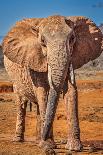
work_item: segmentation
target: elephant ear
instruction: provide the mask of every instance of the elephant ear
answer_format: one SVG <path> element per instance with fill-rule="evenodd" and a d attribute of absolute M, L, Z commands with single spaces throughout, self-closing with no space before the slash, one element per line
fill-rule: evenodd
<path fill-rule="evenodd" d="M 93 60 L 98 57 L 101 53 L 103 49 L 103 36 L 99 28 L 89 19 L 85 17 L 81 17 L 77 16 L 78 17 L 67 17 L 67 19 L 71 20 L 74 24 L 75 25 L 74 29 L 76 37 L 76 41 L 74 45 L 72 59 L 73 64 L 74 68 L 75 69 L 79 68 L 90 61 Z"/>
<path fill-rule="evenodd" d="M 11 61 L 21 65 L 21 66 L 25 66 L 29 67 L 35 71 L 44 72 L 48 71 L 47 70 L 47 60 L 45 56 L 43 55 L 41 47 L 38 41 L 38 26 L 42 19 L 37 19 L 31 18 L 33 19 L 25 19 L 21 21 L 16 23 L 16 24 L 7 35 L 4 39 L 2 44 L 3 48 L 3 52 Z"/>

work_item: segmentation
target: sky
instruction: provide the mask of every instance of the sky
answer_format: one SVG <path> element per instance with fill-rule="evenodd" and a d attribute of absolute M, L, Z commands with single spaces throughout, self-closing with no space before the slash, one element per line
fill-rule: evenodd
<path fill-rule="evenodd" d="M 35 0 L 0 0 L 0 37 L 6 35 L 6 34 L 15 23 L 15 22 L 20 20 L 24 18 L 46 17 L 50 15 L 55 15 L 72 16 L 77 15 L 86 16 L 90 18 L 98 25 L 102 23 L 103 23 L 103 0 Z"/>

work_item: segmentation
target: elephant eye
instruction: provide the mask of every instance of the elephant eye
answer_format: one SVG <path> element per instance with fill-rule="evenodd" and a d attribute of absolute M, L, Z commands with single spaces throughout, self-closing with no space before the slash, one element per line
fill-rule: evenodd
<path fill-rule="evenodd" d="M 44 36 L 41 36 L 41 45 L 45 47 L 46 47 L 46 41 Z"/>

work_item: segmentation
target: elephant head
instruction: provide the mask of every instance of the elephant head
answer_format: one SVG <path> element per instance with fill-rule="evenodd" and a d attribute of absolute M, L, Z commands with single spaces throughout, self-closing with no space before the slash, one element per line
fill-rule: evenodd
<path fill-rule="evenodd" d="M 102 33 L 90 19 L 83 17 L 71 17 L 55 16 L 51 16 L 43 19 L 27 19 L 17 23 L 11 30 L 4 39 L 3 44 L 3 52 L 10 60 L 23 66 L 27 66 L 35 71 L 42 72 L 48 72 L 48 78 L 50 86 L 46 113 L 44 125 L 42 137 L 45 141 L 47 139 L 49 132 L 51 126 L 55 115 L 56 105 L 60 90 L 62 89 L 68 70 L 70 64 L 71 62 L 75 70 L 80 67 L 89 61 L 94 59 L 99 56 L 102 50 Z"/>

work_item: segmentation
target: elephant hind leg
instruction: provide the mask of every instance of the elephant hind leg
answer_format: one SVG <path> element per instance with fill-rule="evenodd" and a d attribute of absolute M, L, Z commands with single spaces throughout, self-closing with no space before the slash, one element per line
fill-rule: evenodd
<path fill-rule="evenodd" d="M 37 108 L 36 111 L 37 109 L 36 115 L 37 113 L 36 120 L 37 118 L 36 129 L 36 139 L 38 142 L 41 138 L 41 120 L 39 106 L 37 102 L 36 107 Z"/>
<path fill-rule="evenodd" d="M 17 93 L 17 114 L 16 129 L 15 136 L 13 140 L 14 141 L 23 142 L 24 140 L 25 125 L 25 123 L 26 109 L 28 100 L 23 96 L 19 96 Z"/>

